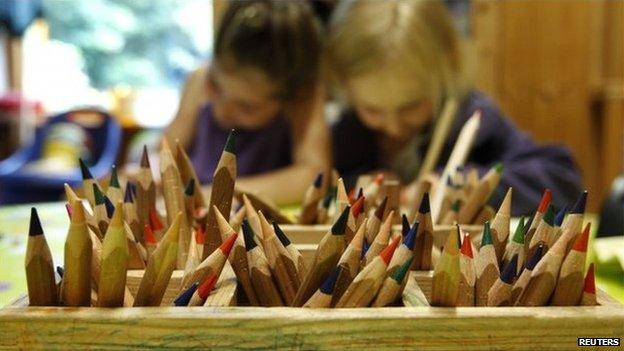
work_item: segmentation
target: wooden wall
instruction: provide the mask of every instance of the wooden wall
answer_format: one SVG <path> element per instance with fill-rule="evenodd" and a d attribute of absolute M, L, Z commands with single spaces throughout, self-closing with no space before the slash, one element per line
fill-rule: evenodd
<path fill-rule="evenodd" d="M 471 14 L 472 32 L 477 58 L 477 83 L 480 88 L 495 98 L 507 114 L 539 141 L 562 143 L 571 149 L 583 174 L 585 185 L 590 191 L 590 210 L 598 211 L 600 202 L 615 176 L 622 173 L 624 165 L 624 119 L 623 36 L 624 2 L 617 0 L 588 1 L 582 0 L 560 1 L 541 0 L 529 1 L 506 1 L 474 0 Z"/>

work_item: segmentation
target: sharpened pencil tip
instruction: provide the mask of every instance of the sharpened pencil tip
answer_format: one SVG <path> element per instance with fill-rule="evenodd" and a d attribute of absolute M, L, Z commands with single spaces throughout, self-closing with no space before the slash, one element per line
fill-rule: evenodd
<path fill-rule="evenodd" d="M 86 165 L 82 158 L 79 158 L 79 162 L 83 180 L 92 179 L 93 179 L 93 177 L 89 169 Z"/>
<path fill-rule="evenodd" d="M 351 209 L 352 214 L 357 218 L 364 210 L 365 197 L 363 196 L 359 197 L 358 198 L 352 206 Z"/>
<path fill-rule="evenodd" d="M 206 279 L 197 289 L 197 294 L 203 299 L 201 300 L 206 300 L 210 293 L 213 289 L 218 279 L 218 274 L 214 273 L 209 276 Z"/>
<path fill-rule="evenodd" d="M 409 269 L 411 266 L 414 257 L 413 256 L 408 259 L 391 274 L 390 277 L 391 278 L 397 282 L 400 283 L 402 282 L 409 271 Z"/>
<path fill-rule="evenodd" d="M 384 219 L 383 218 L 383 215 L 385 211 L 387 204 L 388 198 L 386 195 L 380 204 L 377 208 L 374 213 L 375 217 L 376 217 L 380 220 Z"/>
<path fill-rule="evenodd" d="M 111 201 L 107 196 L 103 195 L 104 202 L 108 218 L 112 218 L 113 214 L 115 210 L 115 207 Z"/>
<path fill-rule="evenodd" d="M 198 289 L 199 283 L 195 282 L 187 289 L 180 294 L 174 301 L 174 305 L 177 306 L 187 306 L 196 290 Z"/>
<path fill-rule="evenodd" d="M 189 197 L 194 195 L 195 189 L 195 181 L 192 177 L 187 184 L 185 188 L 185 195 Z"/>
<path fill-rule="evenodd" d="M 407 235 L 410 230 L 410 226 L 409 221 L 406 215 L 404 214 L 402 214 L 402 234 L 403 236 Z"/>
<path fill-rule="evenodd" d="M 272 222 L 273 227 L 276 235 L 280 241 L 283 246 L 286 247 L 290 245 L 291 243 L 289 239 L 283 231 L 276 222 Z"/>
<path fill-rule="evenodd" d="M 471 241 L 470 234 L 466 233 L 463 239 L 462 244 L 460 251 L 464 256 L 471 258 L 473 258 L 472 246 Z"/>
<path fill-rule="evenodd" d="M 553 226 L 554 224 L 554 220 L 555 214 L 554 207 L 551 205 L 550 205 L 547 210 L 543 218 L 543 221 L 547 223 L 548 225 Z"/>
<path fill-rule="evenodd" d="M 559 227 L 562 225 L 564 218 L 566 214 L 566 210 L 567 210 L 566 206 L 563 206 L 557 213 L 554 219 L 554 225 L 558 227 Z"/>
<path fill-rule="evenodd" d="M 32 207 L 31 210 L 30 223 L 29 232 L 29 236 L 34 236 L 43 235 L 43 231 L 39 217 L 37 211 L 35 207 Z"/>
<path fill-rule="evenodd" d="M 343 235 L 345 232 L 349 212 L 351 208 L 350 206 L 346 206 L 345 208 L 339 217 L 334 224 L 331 229 L 331 233 L 334 235 Z"/>
<path fill-rule="evenodd" d="M 395 236 L 391 243 L 385 248 L 382 251 L 379 255 L 383 261 L 384 261 L 386 266 L 388 265 L 393 255 L 395 250 L 398 245 L 400 238 L 399 236 Z"/>
<path fill-rule="evenodd" d="M 583 290 L 585 293 L 594 294 L 596 293 L 595 278 L 595 270 L 594 263 L 591 263 L 586 274 L 584 281 L 584 285 Z"/>
<path fill-rule="evenodd" d="M 113 165 L 111 168 L 111 175 L 109 183 L 109 187 L 121 188 L 120 187 L 117 169 L 116 165 Z"/>
<path fill-rule="evenodd" d="M 250 225 L 248 220 L 245 218 L 242 223 L 242 226 L 246 251 L 250 251 L 255 248 L 257 244 L 254 239 L 254 234 L 253 230 Z"/>
<path fill-rule="evenodd" d="M 427 192 L 426 191 L 423 195 L 423 197 L 420 204 L 419 213 L 424 214 L 425 214 L 430 212 L 430 204 L 429 193 Z"/>
<path fill-rule="evenodd" d="M 96 207 L 98 205 L 104 204 L 105 200 L 104 199 L 104 195 L 97 184 L 94 183 L 93 186 L 93 190 L 95 202 Z"/>
<path fill-rule="evenodd" d="M 224 149 L 225 152 L 230 152 L 228 153 L 236 154 L 236 133 L 235 129 L 232 129 L 229 134 L 226 141 Z"/>
<path fill-rule="evenodd" d="M 544 247 L 543 243 L 540 242 L 540 243 L 532 256 L 527 260 L 526 265 L 525 265 L 527 269 L 532 270 L 533 270 L 542 257 L 542 255 Z"/>
<path fill-rule="evenodd" d="M 585 211 L 586 204 L 587 200 L 588 192 L 589 191 L 585 190 L 576 201 L 571 210 L 570 213 L 577 214 L 583 214 Z"/>
<path fill-rule="evenodd" d="M 552 194 L 551 190 L 547 188 L 544 192 L 537 211 L 541 213 L 544 213 L 547 209 L 550 204 L 552 196 Z"/>
<path fill-rule="evenodd" d="M 518 255 L 517 254 L 512 257 L 512 258 L 510 262 L 505 266 L 501 274 L 501 280 L 505 283 L 510 285 L 513 281 L 517 268 Z"/>
<path fill-rule="evenodd" d="M 143 148 L 142 159 L 141 157 L 140 166 L 142 168 L 150 168 L 150 164 L 149 159 L 148 150 L 146 145 L 144 145 Z"/>
<path fill-rule="evenodd" d="M 319 188 L 320 188 L 322 183 L 323 177 L 323 172 L 319 172 L 315 178 L 314 183 L 313 181 L 313 186 L 318 189 Z"/>
<path fill-rule="evenodd" d="M 573 250 L 581 252 L 586 252 L 587 250 L 590 231 L 591 227 L 591 223 L 587 223 L 585 227 L 575 242 L 572 248 Z"/>
<path fill-rule="evenodd" d="M 490 223 L 488 220 L 484 225 L 483 234 L 481 243 L 481 247 L 483 247 L 487 245 L 492 245 L 493 241 L 491 232 Z"/>
<path fill-rule="evenodd" d="M 412 250 L 414 249 L 416 233 L 417 233 L 420 222 L 416 221 L 413 226 L 409 229 L 407 233 L 404 237 L 404 243 L 408 248 Z"/>
<path fill-rule="evenodd" d="M 230 252 L 232 248 L 233 247 L 238 235 L 238 233 L 234 232 L 221 244 L 220 249 L 226 258 L 227 257 L 228 257 Z"/>
<path fill-rule="evenodd" d="M 333 294 L 333 292 L 336 282 L 338 276 L 341 270 L 341 266 L 337 266 L 333 268 L 328 276 L 318 289 L 324 294 L 329 295 Z"/>
<path fill-rule="evenodd" d="M 133 196 L 131 183 L 129 181 L 128 183 L 125 190 L 124 199 L 124 203 L 133 203 L 134 201 Z"/>

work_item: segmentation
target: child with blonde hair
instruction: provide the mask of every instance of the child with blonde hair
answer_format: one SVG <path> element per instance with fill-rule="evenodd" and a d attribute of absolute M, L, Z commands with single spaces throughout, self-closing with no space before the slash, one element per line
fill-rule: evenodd
<path fill-rule="evenodd" d="M 432 0 L 344 1 L 336 9 L 331 20 L 327 42 L 328 69 L 350 107 L 344 111 L 333 127 L 334 161 L 339 172 L 345 177 L 352 180 L 360 174 L 382 169 L 394 173 L 405 183 L 413 182 L 423 164 L 434 131 L 445 123 L 450 123 L 450 128 L 434 170 L 440 171 L 450 154 L 461 127 L 475 111 L 481 110 L 481 126 L 466 165 L 476 167 L 481 175 L 495 163 L 502 162 L 504 167 L 502 180 L 490 203 L 497 205 L 501 202 L 507 188 L 514 187 L 513 214 L 532 214 L 544 188 L 550 188 L 559 206 L 572 202 L 580 191 L 580 179 L 573 160 L 568 151 L 560 146 L 539 146 L 500 111 L 490 99 L 475 89 L 472 83 L 465 47 L 454 26 L 451 16 L 441 2 Z"/>

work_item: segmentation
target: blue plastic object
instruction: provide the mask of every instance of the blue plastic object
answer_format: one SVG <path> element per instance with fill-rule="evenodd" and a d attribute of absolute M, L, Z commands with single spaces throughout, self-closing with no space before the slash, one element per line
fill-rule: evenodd
<path fill-rule="evenodd" d="M 82 181 L 81 173 L 79 167 L 67 172 L 61 173 L 35 172 L 25 168 L 26 164 L 35 161 L 40 158 L 44 141 L 50 127 L 56 123 L 73 123 L 71 116 L 75 113 L 87 112 L 100 114 L 103 118 L 103 122 L 93 127 L 81 125 L 89 135 L 93 143 L 91 148 L 92 154 L 91 160 L 87 163 L 94 177 L 99 178 L 105 176 L 116 161 L 122 139 L 122 129 L 111 114 L 95 109 L 80 109 L 66 112 L 49 118 L 46 124 L 36 130 L 34 141 L 29 145 L 20 149 L 7 159 L 0 162 L 0 204 L 13 204 L 35 202 L 58 201 L 63 193 L 63 184 L 67 183 L 72 186 L 80 186 Z"/>

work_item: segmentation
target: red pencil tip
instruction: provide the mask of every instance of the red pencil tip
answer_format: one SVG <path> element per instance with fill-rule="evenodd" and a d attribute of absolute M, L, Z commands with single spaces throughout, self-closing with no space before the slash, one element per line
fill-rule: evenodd
<path fill-rule="evenodd" d="M 538 208 L 538 212 L 543 213 L 546 211 L 550 204 L 552 196 L 552 193 L 550 189 L 545 189 L 545 190 Z"/>
<path fill-rule="evenodd" d="M 157 244 L 157 241 L 154 235 L 153 231 L 150 226 L 146 224 L 144 227 L 143 236 L 145 243 L 148 244 L 154 245 Z"/>
<path fill-rule="evenodd" d="M 196 229 L 196 243 L 199 245 L 204 245 L 205 243 L 205 233 L 204 226 L 200 225 L 198 225 Z"/>
<path fill-rule="evenodd" d="M 463 255 L 468 257 L 473 258 L 472 246 L 471 243 L 470 234 L 466 233 L 464 237 L 460 251 Z"/>
<path fill-rule="evenodd" d="M 353 204 L 355 193 L 355 189 L 353 189 L 346 195 L 348 196 L 349 204 Z"/>
<path fill-rule="evenodd" d="M 577 239 L 574 244 L 572 249 L 576 251 L 582 252 L 586 252 L 587 250 L 589 236 L 590 230 L 590 223 L 587 223 L 587 224 L 581 234 Z"/>
<path fill-rule="evenodd" d="M 586 274 L 584 282 L 584 286 L 583 291 L 587 293 L 594 294 L 596 293 L 595 279 L 594 264 L 595 263 L 591 263 Z"/>
<path fill-rule="evenodd" d="M 208 296 L 214 287 L 217 281 L 218 277 L 215 273 L 213 273 L 198 287 L 197 292 L 200 297 L 204 300 L 206 300 Z"/>
<path fill-rule="evenodd" d="M 362 212 L 365 199 L 365 197 L 363 196 L 356 200 L 351 209 L 352 214 L 357 218 L 358 215 Z"/>
<path fill-rule="evenodd" d="M 384 174 L 382 173 L 378 173 L 374 181 L 376 183 L 379 185 L 381 185 L 384 179 Z"/>
<path fill-rule="evenodd" d="M 152 230 L 158 231 L 163 229 L 163 225 L 155 209 L 153 208 L 152 208 L 149 213 L 149 219 L 150 225 Z"/>
<path fill-rule="evenodd" d="M 387 265 L 388 265 L 398 244 L 400 239 L 401 239 L 401 236 L 395 236 L 391 243 L 380 253 L 380 256 L 385 263 Z"/>
<path fill-rule="evenodd" d="M 234 232 L 221 244 L 220 249 L 227 258 L 237 238 L 238 234 Z"/>

